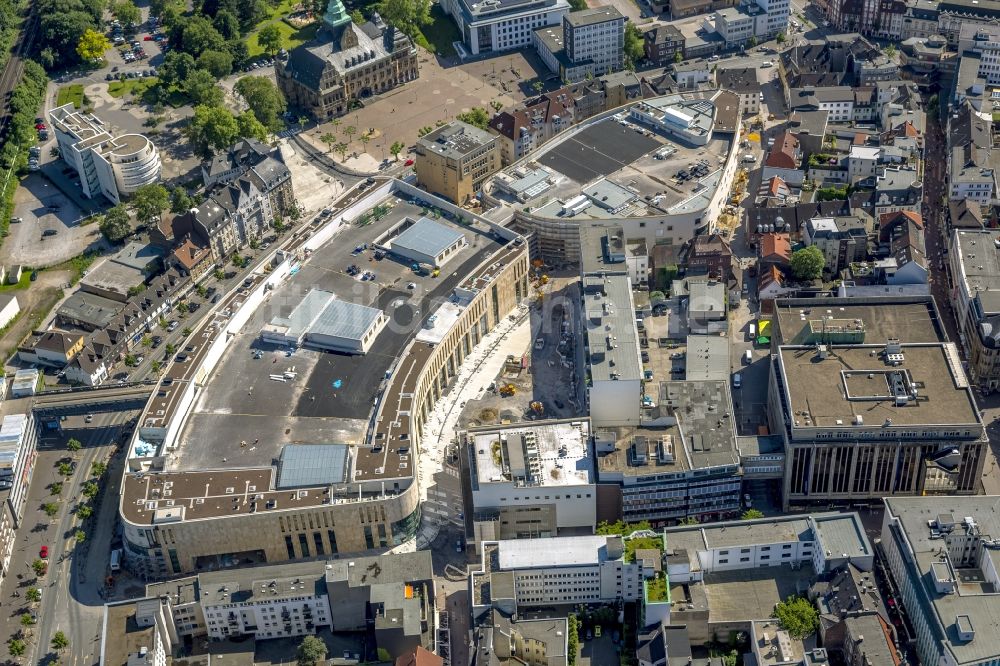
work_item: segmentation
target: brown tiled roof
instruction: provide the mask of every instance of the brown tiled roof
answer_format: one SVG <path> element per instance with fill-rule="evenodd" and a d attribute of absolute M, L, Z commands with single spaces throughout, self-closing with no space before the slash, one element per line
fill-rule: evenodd
<path fill-rule="evenodd" d="M 190 271 L 208 257 L 212 254 L 209 247 L 196 243 L 191 236 L 187 236 L 183 241 L 173 252 L 173 256 L 176 261 L 187 270 Z"/>
<path fill-rule="evenodd" d="M 767 233 L 762 235 L 760 239 L 761 257 L 772 261 L 788 261 L 790 257 L 791 253 L 789 237 L 788 233 Z"/>
<path fill-rule="evenodd" d="M 799 140 L 793 135 L 787 132 L 783 132 L 777 137 L 773 146 L 765 161 L 765 166 L 777 168 L 795 169 L 799 166 L 797 162 L 796 156 L 799 146 Z"/>
<path fill-rule="evenodd" d="M 441 657 L 427 650 L 420 645 L 411 653 L 402 655 L 397 658 L 395 662 L 395 666 L 443 666 L 444 661 Z"/>

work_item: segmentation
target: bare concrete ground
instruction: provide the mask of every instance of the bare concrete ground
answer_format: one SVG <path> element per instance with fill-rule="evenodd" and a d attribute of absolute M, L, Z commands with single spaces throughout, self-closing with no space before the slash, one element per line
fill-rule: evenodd
<path fill-rule="evenodd" d="M 541 309 L 533 305 L 531 312 L 531 339 L 523 353 L 528 356 L 528 366 L 515 376 L 503 370 L 493 379 L 497 390 L 483 392 L 479 398 L 467 402 L 459 419 L 461 424 L 469 426 L 502 421 L 516 422 L 536 418 L 566 418 L 583 414 L 578 385 L 573 382 L 577 374 L 579 350 L 574 346 L 580 338 L 574 334 L 578 327 L 578 279 L 573 276 L 553 279 L 544 290 Z M 499 387 L 509 383 L 515 387 L 515 394 L 507 397 L 499 395 Z M 531 402 L 542 402 L 543 413 L 533 412 Z M 563 321 L 569 322 L 568 337 L 563 339 Z M 543 340 L 542 350 L 535 349 L 535 340 Z M 563 360 L 573 361 L 573 368 L 565 366 Z"/>
<path fill-rule="evenodd" d="M 326 149 L 319 137 L 331 132 L 337 141 L 348 143 L 347 165 L 353 165 L 351 154 L 367 152 L 377 162 L 392 157 L 388 148 L 397 140 L 410 147 L 417 138 L 418 129 L 450 121 L 461 113 L 478 106 L 493 114 L 491 103 L 497 102 L 506 108 L 516 105 L 535 92 L 530 84 L 550 74 L 535 54 L 524 51 L 513 52 L 488 60 L 447 67 L 441 65 L 437 59 L 421 51 L 419 79 L 376 98 L 366 101 L 365 106 L 333 122 L 323 123 L 305 133 L 306 138 L 319 147 Z M 373 128 L 372 139 L 365 145 L 359 137 Z M 350 136 L 344 131 L 347 126 L 354 126 L 358 132 Z M 331 156 L 339 162 L 340 156 L 336 153 Z"/>

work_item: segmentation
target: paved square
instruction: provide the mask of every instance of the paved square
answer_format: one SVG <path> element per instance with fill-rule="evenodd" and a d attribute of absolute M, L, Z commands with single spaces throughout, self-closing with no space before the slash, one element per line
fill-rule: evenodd
<path fill-rule="evenodd" d="M 586 129 L 547 152 L 538 161 L 544 164 L 580 183 L 588 183 L 600 176 L 605 176 L 618 170 L 660 145 L 657 141 L 629 127 L 624 127 L 612 120 L 605 120 Z"/>

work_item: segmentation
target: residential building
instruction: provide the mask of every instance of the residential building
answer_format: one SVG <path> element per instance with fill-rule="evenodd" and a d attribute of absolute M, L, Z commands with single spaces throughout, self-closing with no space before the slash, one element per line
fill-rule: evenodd
<path fill-rule="evenodd" d="M 215 265 L 212 252 L 211 245 L 198 236 L 190 235 L 184 238 L 173 250 L 167 261 L 168 265 L 172 267 L 182 275 L 189 276 L 193 282 L 198 282 Z"/>
<path fill-rule="evenodd" d="M 864 220 L 858 217 L 817 217 L 808 221 L 803 231 L 803 240 L 806 244 L 818 247 L 823 254 L 825 261 L 825 269 L 836 276 L 850 264 L 866 260 L 868 256 L 868 234 L 871 230 L 867 228 Z"/>
<path fill-rule="evenodd" d="M 918 284 L 927 284 L 929 269 L 929 261 L 926 256 L 922 217 L 910 211 L 901 211 L 882 215 L 879 224 L 879 255 L 883 257 L 875 263 L 877 273 L 882 281 L 889 285 Z"/>
<path fill-rule="evenodd" d="M 679 381 L 661 382 L 658 389 L 647 383 L 642 423 L 639 427 L 595 427 L 595 444 L 599 489 L 617 516 L 628 522 L 647 520 L 656 525 L 688 518 L 707 519 L 733 516 L 741 507 L 741 483 L 739 457 L 735 444 L 735 432 L 731 419 L 724 419 L 719 426 L 720 414 L 732 413 L 728 379 L 721 381 Z"/>
<path fill-rule="evenodd" d="M 755 631 L 751 624 L 771 620 L 774 605 L 796 589 L 806 589 L 816 578 L 830 576 L 848 564 L 866 572 L 873 571 L 874 552 L 858 513 L 815 513 L 807 516 L 786 516 L 669 527 L 664 530 L 666 576 L 673 594 L 661 612 L 666 613 L 671 625 L 686 625 L 692 642 L 704 643 L 726 635 L 731 631 Z M 785 659 L 775 663 L 792 664 L 816 662 Z M 764 637 L 758 631 L 758 641 Z"/>
<path fill-rule="evenodd" d="M 996 618 L 997 590 L 996 543 L 992 535 L 1000 533 L 996 496 L 974 497 L 942 497 L 886 498 L 881 537 L 881 545 L 889 574 L 898 593 L 897 600 L 905 609 L 915 637 L 917 657 L 922 664 L 952 664 L 958 666 L 983 666 L 1000 660 L 1000 646 L 989 629 Z"/>
<path fill-rule="evenodd" d="M 761 234 L 758 246 L 758 261 L 761 266 L 772 265 L 783 267 L 788 267 L 790 263 L 791 253 L 791 246 L 789 234 L 786 232 L 769 232 Z"/>
<path fill-rule="evenodd" d="M 263 640 L 316 634 L 321 629 L 335 633 L 369 631 L 379 651 L 394 659 L 434 645 L 435 624 L 433 570 L 429 551 L 345 558 L 341 559 L 223 569 L 148 585 L 145 598 L 132 601 L 138 626 L 156 624 L 164 634 L 166 653 L 192 639 L 205 637 L 213 641 L 254 639 Z M 118 630 L 109 626 L 104 637 L 107 645 L 122 639 Z M 106 613 L 116 606 L 108 605 Z"/>
<path fill-rule="evenodd" d="M 635 601 L 642 596 L 644 563 L 634 558 L 626 562 L 626 549 L 622 536 L 585 536 L 553 537 L 542 540 L 528 539 L 503 540 L 482 543 L 481 563 L 478 570 L 473 569 L 469 576 L 472 612 L 474 619 L 495 606 L 511 612 L 534 607 L 567 604 L 607 603 L 622 600 L 628 602 Z"/>
<path fill-rule="evenodd" d="M 225 263 L 232 254 L 254 243 L 260 243 L 271 231 L 272 223 L 282 211 L 274 206 L 276 199 L 256 185 L 254 179 L 245 175 L 227 184 L 216 185 L 203 202 L 188 212 L 182 221 L 177 223 L 190 228 L 197 239 L 195 245 L 206 243 L 211 250 L 212 258 L 218 264 Z M 272 193 L 283 191 L 275 188 Z"/>
<path fill-rule="evenodd" d="M 777 300 L 772 340 L 776 353 L 769 373 L 768 420 L 771 432 L 783 436 L 786 454 L 783 500 L 785 508 L 832 502 L 858 503 L 875 501 L 884 496 L 976 493 L 984 462 L 985 430 L 955 344 L 944 341 L 932 299 L 859 298 Z"/>
<path fill-rule="evenodd" d="M 792 89 L 812 87 L 817 89 L 835 86 L 870 86 L 879 81 L 899 80 L 899 66 L 876 46 L 858 33 L 849 33 L 838 35 L 830 35 L 821 40 L 809 41 L 785 50 L 781 55 L 780 79 L 787 96 Z"/>
<path fill-rule="evenodd" d="M 501 168 L 501 156 L 498 138 L 493 134 L 456 120 L 429 133 L 417 140 L 415 172 L 420 185 L 429 191 L 462 205 L 478 193 L 486 180 Z"/>
<path fill-rule="evenodd" d="M 18 358 L 25 363 L 33 363 L 50 367 L 63 368 L 84 348 L 85 338 L 82 334 L 67 332 L 56 329 L 42 332 L 35 332 L 28 341 L 18 349 Z"/>
<path fill-rule="evenodd" d="M 286 215 L 297 206 L 292 185 L 291 173 L 284 162 L 279 149 L 272 148 L 253 139 L 245 139 L 235 144 L 226 151 L 218 154 L 206 164 L 202 165 L 203 182 L 207 191 L 217 190 L 221 185 L 239 184 L 242 179 L 248 181 L 270 199 L 270 205 L 278 215 Z"/>
<path fill-rule="evenodd" d="M 676 62 L 667 65 L 671 72 L 679 90 L 696 90 L 705 84 L 714 85 L 714 66 L 706 61 L 691 61 Z"/>
<path fill-rule="evenodd" d="M 489 129 L 497 134 L 503 166 L 508 166 L 518 161 L 582 118 L 576 118 L 575 101 L 577 97 L 571 87 L 565 87 L 526 102 L 523 107 L 499 113 L 492 118 L 489 124 Z"/>
<path fill-rule="evenodd" d="M 686 276 L 707 275 L 723 282 L 728 285 L 734 281 L 733 253 L 729 243 L 725 238 L 718 234 L 700 235 L 694 238 L 689 249 L 685 263 L 686 267 Z"/>
<path fill-rule="evenodd" d="M 592 532 L 596 525 L 596 481 L 592 457 L 589 452 L 589 424 L 585 421 L 543 421 L 522 426 L 486 427 L 471 429 L 461 434 L 470 482 L 475 542 L 516 539 L 553 537 L 567 531 L 576 534 Z"/>
<path fill-rule="evenodd" d="M 531 46 L 534 42 L 534 30 L 547 26 L 557 26 L 571 10 L 567 0 L 488 0 L 484 3 L 467 0 L 446 0 L 441 6 L 454 20 L 462 37 L 462 48 L 470 56 L 483 55 Z"/>
<path fill-rule="evenodd" d="M 624 67 L 624 48 L 625 18 L 614 6 L 603 6 L 570 13 L 562 17 L 561 39 L 550 38 L 554 28 L 541 27 L 535 31 L 535 44 L 540 56 L 552 72 L 558 73 L 563 81 L 572 82 L 617 71 Z"/>
<path fill-rule="evenodd" d="M 397 657 L 394 666 L 444 666 L 444 658 L 419 645 L 415 650 Z"/>
<path fill-rule="evenodd" d="M 953 75 L 960 59 L 959 55 L 949 48 L 947 41 L 942 35 L 932 34 L 926 37 L 912 37 L 903 41 L 901 45 L 901 60 L 903 65 L 919 75 Z"/>
<path fill-rule="evenodd" d="M 904 166 L 882 168 L 876 176 L 875 188 L 874 209 L 873 213 L 875 217 L 898 211 L 910 211 L 920 215 L 923 197 L 922 180 L 916 168 Z"/>
<path fill-rule="evenodd" d="M 717 72 L 716 79 L 719 87 L 734 93 L 740 98 L 740 114 L 744 116 L 757 114 L 760 110 L 761 86 L 757 78 L 757 69 L 749 67 L 723 69 Z"/>
<path fill-rule="evenodd" d="M 904 16 L 907 12 L 907 4 L 902 0 L 881 0 L 877 2 L 869 0 L 829 0 L 827 4 L 826 15 L 832 25 L 845 32 L 857 32 L 866 36 L 884 39 L 899 39 L 903 33 Z"/>
<path fill-rule="evenodd" d="M 136 601 L 132 600 L 104 605 L 99 663 L 109 666 L 167 666 L 170 662 L 173 643 L 168 624 L 157 599 Z"/>
<path fill-rule="evenodd" d="M 654 26 L 643 34 L 643 43 L 645 56 L 655 67 L 667 67 L 676 62 L 678 54 L 683 55 L 685 37 L 676 26 L 668 24 Z"/>
<path fill-rule="evenodd" d="M 847 162 L 848 170 L 848 182 L 853 185 L 859 181 L 868 178 L 874 178 L 877 173 L 877 167 L 880 162 L 881 150 L 879 146 L 856 145 L 850 145 Z"/>
<path fill-rule="evenodd" d="M 0 514 L 0 579 L 5 579 L 11 573 L 10 566 L 17 538 L 16 530 L 22 526 L 31 481 L 37 457 L 38 425 L 34 413 L 30 411 L 26 414 L 12 414 L 5 416 L 0 424 L 0 500 L 3 504 Z M 18 394 L 12 390 L 14 397 Z"/>
<path fill-rule="evenodd" d="M 777 175 L 789 185 L 801 186 L 805 176 L 801 166 L 803 158 L 800 141 L 790 132 L 781 132 L 775 137 L 775 141 L 763 161 L 762 179 L 767 179 Z"/>
<path fill-rule="evenodd" d="M 568 666 L 569 638 L 568 621 L 566 615 L 541 617 L 530 619 L 498 608 L 506 605 L 501 603 L 482 614 L 476 621 L 473 630 L 477 636 L 474 657 L 476 665 L 486 666 Z"/>
<path fill-rule="evenodd" d="M 719 334 L 728 331 L 728 312 L 727 283 L 706 275 L 687 275 L 682 279 L 674 280 L 671 289 L 671 299 L 679 302 L 679 307 L 674 309 L 674 312 L 681 312 L 689 331 L 695 334 Z"/>
<path fill-rule="evenodd" d="M 921 39 L 927 39 L 938 34 L 940 12 L 938 8 L 938 3 L 934 0 L 908 0 L 906 9 L 904 13 L 900 38 L 905 41 L 912 38 Z"/>
<path fill-rule="evenodd" d="M 6 328 L 20 313 L 20 307 L 15 294 L 9 293 L 0 296 L 0 329 Z"/>
<path fill-rule="evenodd" d="M 949 184 L 949 200 L 970 199 L 981 205 L 990 204 L 997 195 L 997 162 L 996 151 L 992 150 L 991 123 L 985 119 L 970 104 L 966 103 L 959 105 L 948 119 L 947 142 L 950 156 L 948 185 Z"/>
<path fill-rule="evenodd" d="M 981 392 L 991 393 L 1000 389 L 1000 280 L 1000 251 L 994 242 L 996 231 L 985 229 L 953 229 L 951 238 L 949 258 L 952 279 L 955 285 L 951 293 L 959 328 L 959 336 L 966 353 L 971 380 Z"/>
<path fill-rule="evenodd" d="M 419 72 L 416 48 L 402 30 L 386 25 L 376 12 L 364 25 L 355 25 L 341 0 L 330 0 L 315 39 L 292 49 L 288 55 L 275 61 L 276 78 L 278 86 L 290 104 L 301 108 L 318 120 L 325 120 L 343 115 L 359 100 L 383 93 L 418 78 Z"/>
<path fill-rule="evenodd" d="M 150 243 L 132 241 L 113 256 L 98 263 L 89 269 L 80 281 L 80 292 L 125 304 L 133 296 L 144 289 L 146 280 L 152 275 L 160 273 L 162 269 L 163 250 Z"/>
<path fill-rule="evenodd" d="M 983 209 L 981 205 L 972 199 L 964 198 L 949 201 L 948 221 L 951 228 L 970 229 L 982 229 L 985 227 Z"/>
<path fill-rule="evenodd" d="M 50 110 L 49 118 L 55 133 L 60 155 L 77 173 L 84 196 L 91 199 L 101 195 L 116 205 L 144 185 L 155 183 L 160 179 L 161 161 L 157 148 L 146 136 L 139 134 L 125 134 L 114 136 L 107 128 L 105 123 L 92 114 L 75 110 L 74 104 L 67 104 Z"/>

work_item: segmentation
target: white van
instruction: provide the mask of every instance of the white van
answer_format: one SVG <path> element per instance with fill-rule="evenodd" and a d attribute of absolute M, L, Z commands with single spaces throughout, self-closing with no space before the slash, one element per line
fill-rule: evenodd
<path fill-rule="evenodd" d="M 754 341 L 757 337 L 756 332 L 756 324 L 750 323 L 748 331 L 748 336 L 750 341 Z"/>
<path fill-rule="evenodd" d="M 745 163 L 755 163 L 757 159 L 755 155 L 751 154 L 747 154 L 743 155 L 742 160 Z"/>
<path fill-rule="evenodd" d="M 121 563 L 122 549 L 116 549 L 111 552 L 110 559 L 110 571 L 115 572 L 119 571 L 121 568 Z"/>
<path fill-rule="evenodd" d="M 748 365 L 752 363 L 752 354 L 751 350 L 745 350 L 744 355 L 744 363 Z"/>
<path fill-rule="evenodd" d="M 768 68 L 773 67 L 773 62 L 768 60 L 769 61 L 764 61 L 761 63 L 761 67 L 764 68 Z"/>

